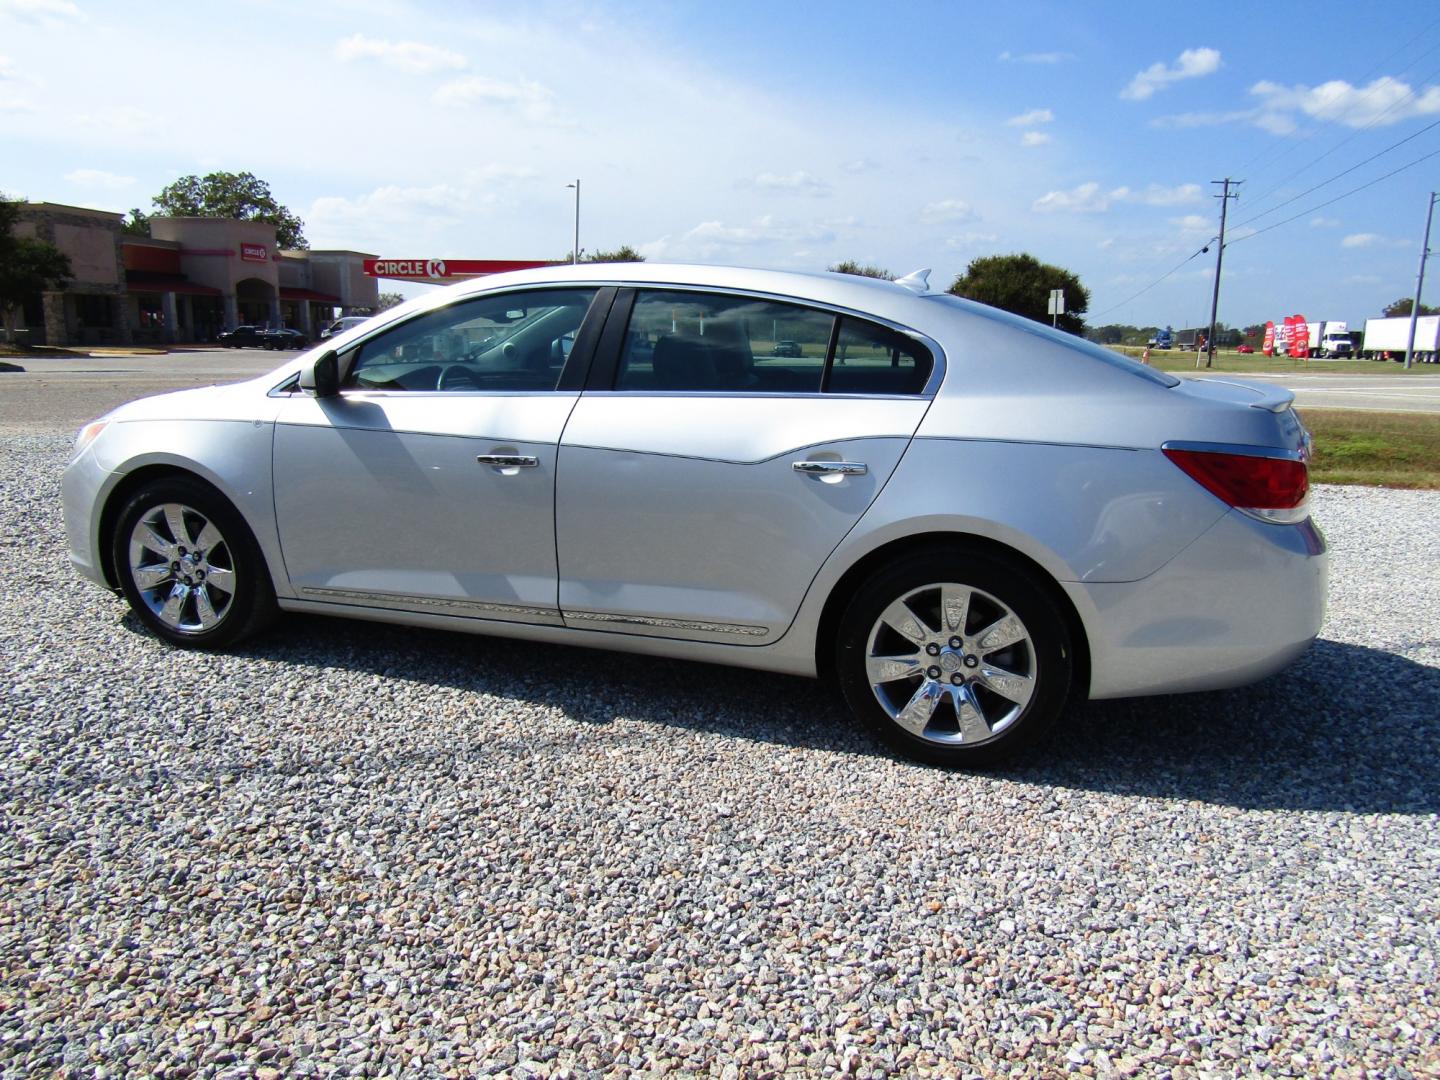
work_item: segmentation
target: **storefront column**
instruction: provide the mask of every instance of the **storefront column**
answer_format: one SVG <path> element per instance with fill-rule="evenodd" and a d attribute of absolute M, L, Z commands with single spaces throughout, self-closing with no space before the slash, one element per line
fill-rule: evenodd
<path fill-rule="evenodd" d="M 300 325 L 296 327 L 308 338 L 313 338 L 312 325 L 311 302 L 307 300 L 302 300 L 297 303 L 297 312 Z"/>
<path fill-rule="evenodd" d="M 267 325 L 271 328 L 283 328 L 284 324 L 281 312 L 278 296 L 272 296 L 268 302 L 268 321 Z"/>
<path fill-rule="evenodd" d="M 240 324 L 237 298 L 234 292 L 225 292 L 223 296 L 224 318 L 224 329 L 232 329 Z"/>
<path fill-rule="evenodd" d="M 179 340 L 178 309 L 176 294 L 172 291 L 168 291 L 163 294 L 162 301 L 162 308 L 164 324 L 163 339 L 165 343 L 173 343 Z"/>
<path fill-rule="evenodd" d="M 46 345 L 62 346 L 70 344 L 70 335 L 66 316 L 65 293 L 56 291 L 43 293 L 42 300 Z"/>
<path fill-rule="evenodd" d="M 124 293 L 111 297 L 111 310 L 112 326 L 117 344 L 124 345 L 130 345 L 133 341 L 133 337 L 128 308 L 128 296 Z"/>

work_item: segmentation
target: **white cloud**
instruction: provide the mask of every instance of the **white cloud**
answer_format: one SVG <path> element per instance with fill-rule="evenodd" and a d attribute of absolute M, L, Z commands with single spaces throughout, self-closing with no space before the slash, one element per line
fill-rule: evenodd
<path fill-rule="evenodd" d="M 1321 216 L 1317 216 L 1309 221 L 1310 227 L 1323 228 L 1331 228 L 1338 227 L 1341 223 L 1339 219 L 1333 218 L 1328 218 Z"/>
<path fill-rule="evenodd" d="M 1056 64 L 1074 58 L 1074 54 L 1060 51 L 1044 52 L 1034 52 L 1019 54 L 1015 54 L 1007 50 L 1000 53 L 997 58 L 1001 62 L 1012 63 L 1046 64 Z"/>
<path fill-rule="evenodd" d="M 395 237 L 405 237 L 408 244 L 420 240 L 445 243 L 447 231 L 457 224 L 474 221 L 480 213 L 499 202 L 499 193 L 509 184 L 535 176 L 533 170 L 494 165 L 464 172 L 452 181 L 426 186 L 385 185 L 356 196 L 323 196 L 314 200 L 304 218 L 311 240 L 325 246 L 381 246 L 395 243 Z"/>
<path fill-rule="evenodd" d="M 1389 76 L 1382 76 L 1364 87 L 1353 86 L 1342 80 L 1334 80 L 1312 87 L 1301 85 L 1287 87 L 1264 80 L 1251 88 L 1250 93 L 1261 100 L 1262 116 L 1274 123 L 1290 123 L 1289 114 L 1300 112 L 1313 119 L 1340 123 L 1349 127 L 1386 126 L 1409 119 L 1440 114 L 1440 86 L 1431 86 L 1420 90 Z"/>
<path fill-rule="evenodd" d="M 0 15 L 8 15 L 23 21 L 52 26 L 70 20 L 83 20 L 84 16 L 78 6 L 70 0 L 0 0 Z"/>
<path fill-rule="evenodd" d="M 1158 207 L 1167 207 L 1198 203 L 1204 198 L 1199 184 L 1186 184 L 1170 187 L 1153 184 L 1139 191 L 1123 185 L 1105 192 L 1097 182 L 1082 183 L 1069 191 L 1050 191 L 1032 203 L 1032 210 L 1039 212 L 1058 212 L 1096 213 L 1107 211 L 1115 202 Z"/>
<path fill-rule="evenodd" d="M 1107 210 L 1110 203 L 1108 195 L 1101 191 L 1099 183 L 1091 181 L 1081 184 L 1068 191 L 1053 190 L 1036 199 L 1031 208 L 1038 212 L 1054 212 L 1058 211 L 1092 213 Z"/>
<path fill-rule="evenodd" d="M 762 172 L 748 181 L 748 185 L 758 189 L 786 191 L 813 196 L 821 196 L 830 194 L 831 189 L 828 183 L 803 170 L 798 170 L 790 173 L 780 174 L 769 172 Z"/>
<path fill-rule="evenodd" d="M 923 224 L 960 223 L 972 220 L 976 217 L 972 207 L 966 201 L 955 199 L 947 199 L 927 204 L 920 212 L 919 219 Z"/>
<path fill-rule="evenodd" d="M 0 56 L 0 112 L 26 112 L 35 110 L 35 106 L 29 97 L 26 88 L 39 86 L 36 81 L 18 73 L 10 57 Z"/>
<path fill-rule="evenodd" d="M 1010 126 L 1027 127 L 1053 122 L 1054 118 L 1053 112 L 1047 108 L 1035 108 L 1010 118 L 1005 123 Z"/>
<path fill-rule="evenodd" d="M 471 75 L 450 81 L 436 90 L 431 99 L 437 105 L 454 108 L 468 108 L 478 106 L 487 106 L 517 109 L 531 121 L 554 120 L 553 93 L 543 85 L 527 80 L 516 82 L 505 82 L 482 76 Z"/>
<path fill-rule="evenodd" d="M 159 117 L 133 106 L 123 105 L 76 116 L 75 123 L 80 127 L 98 130 L 112 136 L 146 136 L 161 128 Z"/>
<path fill-rule="evenodd" d="M 1367 232 L 1345 235 L 1340 242 L 1341 247 L 1351 249 L 1378 247 L 1408 247 L 1411 243 L 1405 240 L 1386 237 L 1379 234 Z"/>
<path fill-rule="evenodd" d="M 766 214 L 747 225 L 729 224 L 721 220 L 704 221 L 685 232 L 677 239 L 669 235 L 638 246 L 647 259 L 662 260 L 694 259 L 707 260 L 732 257 L 738 249 L 773 249 L 783 246 L 832 243 L 837 237 L 832 228 L 823 223 L 795 223 Z M 801 257 L 810 253 L 802 251 L 791 251 L 792 256 Z"/>
<path fill-rule="evenodd" d="M 1213 223 L 1209 219 L 1197 214 L 1192 214 L 1168 219 L 1169 223 L 1185 231 L 1207 231 L 1213 227 Z"/>
<path fill-rule="evenodd" d="M 71 184 L 80 187 L 119 190 L 129 187 L 136 182 L 136 178 L 117 174 L 103 170 L 80 168 L 65 174 L 63 178 Z"/>
<path fill-rule="evenodd" d="M 1021 138 L 1021 145 L 1027 147 L 1036 147 L 1048 144 L 1053 141 L 1053 136 L 1046 132 L 1032 131 L 1026 131 Z"/>
<path fill-rule="evenodd" d="M 880 168 L 880 163 L 870 159 L 862 158 L 844 162 L 841 166 L 842 171 L 852 174 L 856 174 L 873 171 Z"/>
<path fill-rule="evenodd" d="M 447 70 L 458 70 L 467 66 L 464 56 L 450 50 L 417 42 L 368 38 L 362 34 L 357 33 L 337 42 L 334 48 L 334 57 L 345 62 L 373 59 L 393 69 L 416 74 L 430 74 Z"/>
<path fill-rule="evenodd" d="M 991 232 L 967 232 L 948 237 L 944 243 L 949 249 L 961 250 L 997 244 L 1000 239 L 999 235 Z"/>
<path fill-rule="evenodd" d="M 1131 81 L 1121 92 L 1120 97 L 1127 100 L 1147 100 L 1158 90 L 1173 82 L 1213 74 L 1221 65 L 1221 55 L 1218 50 L 1206 47 L 1184 50 L 1172 66 L 1159 61 L 1135 75 Z"/>

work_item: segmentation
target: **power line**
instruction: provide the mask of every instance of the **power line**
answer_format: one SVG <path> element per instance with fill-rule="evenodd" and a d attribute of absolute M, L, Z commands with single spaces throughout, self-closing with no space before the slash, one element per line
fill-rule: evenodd
<path fill-rule="evenodd" d="M 1231 245 L 1248 240 L 1306 216 L 1385 180 L 1430 159 L 1440 155 L 1440 148 L 1423 156 L 1326 201 L 1311 207 L 1297 214 L 1265 227 L 1245 236 L 1229 241 Z"/>
<path fill-rule="evenodd" d="M 1270 195 L 1281 188 L 1285 183 L 1309 169 L 1340 149 L 1351 141 L 1380 123 L 1381 120 L 1402 105 L 1410 103 L 1418 94 L 1418 86 L 1422 84 L 1427 80 L 1432 78 L 1440 74 L 1440 68 L 1433 71 L 1417 84 L 1417 88 L 1410 89 L 1405 95 L 1398 99 L 1371 120 L 1371 121 L 1342 139 L 1333 146 L 1307 163 L 1281 178 L 1281 179 L 1254 198 L 1257 204 L 1261 202 Z M 1281 203 L 1265 212 L 1267 214 L 1280 207 L 1299 198 L 1308 193 L 1308 191 L 1296 197 Z M 1377 154 L 1365 160 L 1370 161 L 1388 151 L 1382 150 Z M 1392 145 L 1389 149 L 1393 148 L 1408 140 L 1407 139 Z M 1439 44 L 1434 48 L 1440 48 Z M 1325 186 L 1322 184 L 1315 187 Z M 1317 190 L 1312 188 L 1309 191 Z"/>
<path fill-rule="evenodd" d="M 1131 302 L 1163 282 L 1192 260 L 1208 250 L 1208 242 L 1164 274 L 1125 300 L 1100 312 L 1090 315 L 1091 318 L 1098 318 L 1127 305 Z"/>
<path fill-rule="evenodd" d="M 1440 24 L 1440 20 L 1436 20 L 1415 35 L 1408 41 L 1379 61 L 1356 79 L 1355 85 L 1358 87 L 1388 64 L 1396 57 L 1416 43 L 1420 41 Z M 1288 144 L 1279 142 L 1264 149 L 1234 170 L 1254 172 L 1253 166 L 1283 150 L 1293 148 L 1295 143 Z M 1407 73 L 1422 60 L 1440 47 L 1439 42 L 1407 63 L 1397 74 L 1397 78 Z M 1292 176 L 1304 171 L 1307 165 L 1286 177 L 1277 184 L 1254 198 L 1257 203 L 1268 195 Z M 1303 142 L 1311 138 L 1322 130 L 1322 125 L 1317 124 L 1300 134 L 1298 142 Z M 1328 152 L 1315 160 L 1319 160 L 1360 133 L 1357 131 Z M 1385 115 L 1399 104 L 1414 96 L 1413 92 L 1392 105 L 1381 116 Z M 1372 97 L 1379 88 L 1373 85 L 1364 94 L 1362 99 Z M 1377 121 L 1373 121 L 1360 131 L 1366 130 Z"/>
<path fill-rule="evenodd" d="M 1267 216 L 1283 207 L 1291 204 L 1349 174 L 1435 128 L 1440 126 L 1439 119 L 1380 151 L 1302 192 L 1277 204 L 1269 209 L 1256 214 L 1237 224 L 1238 228 Z"/>

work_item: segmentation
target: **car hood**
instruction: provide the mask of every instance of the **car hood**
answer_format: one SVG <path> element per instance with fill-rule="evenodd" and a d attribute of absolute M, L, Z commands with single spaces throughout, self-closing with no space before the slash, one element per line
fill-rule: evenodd
<path fill-rule="evenodd" d="M 236 384 L 216 385 L 172 392 L 139 399 L 120 406 L 103 418 L 112 422 L 164 420 L 242 420 L 247 421 L 265 419 L 273 414 L 273 408 L 266 408 L 266 403 L 274 404 L 265 394 L 268 385 L 274 385 L 275 379 L 272 373 L 258 379 Z"/>

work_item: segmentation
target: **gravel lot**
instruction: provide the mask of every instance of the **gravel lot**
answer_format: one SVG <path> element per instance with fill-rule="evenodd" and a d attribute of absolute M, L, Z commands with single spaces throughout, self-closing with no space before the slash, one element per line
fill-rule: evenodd
<path fill-rule="evenodd" d="M 800 1074 L 1252 1076 L 1440 1074 L 1440 826 L 1440 494 L 1323 488 L 1316 509 L 1335 549 L 1331 616 L 1321 642 L 1292 670 L 1245 691 L 1091 705 L 1074 715 L 1041 764 L 994 777 L 950 774 L 889 759 L 855 732 L 816 683 L 701 666 L 331 620 L 293 618 L 237 654 L 216 657 L 172 651 L 142 632 L 119 601 L 74 578 L 65 560 L 57 484 L 70 436 L 14 430 L 0 437 L 0 1011 L 0 1074 L 98 1076 Z"/>

